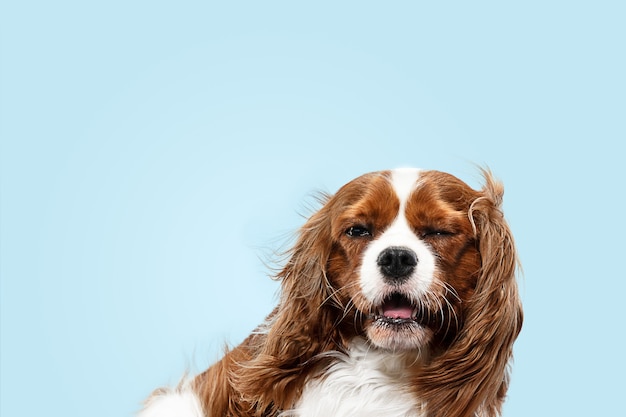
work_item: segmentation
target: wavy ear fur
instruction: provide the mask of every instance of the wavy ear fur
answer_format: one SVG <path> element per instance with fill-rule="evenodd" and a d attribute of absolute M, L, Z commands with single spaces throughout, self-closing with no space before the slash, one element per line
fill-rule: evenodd
<path fill-rule="evenodd" d="M 518 262 L 513 238 L 500 208 L 504 191 L 501 183 L 497 182 L 488 170 L 483 170 L 485 184 L 479 196 L 471 204 L 468 214 L 473 226 L 482 264 L 474 294 L 469 304 L 465 308 L 465 321 L 463 329 L 450 348 L 438 357 L 426 368 L 417 381 L 427 405 L 429 417 L 494 417 L 500 415 L 502 403 L 508 387 L 509 377 L 508 364 L 512 356 L 512 345 L 521 329 L 523 318 L 515 277 Z"/>
<path fill-rule="evenodd" d="M 252 415 L 275 415 L 282 409 L 289 409 L 298 398 L 305 379 L 312 367 L 319 365 L 319 361 L 312 359 L 319 353 L 339 348 L 334 319 L 338 313 L 330 313 L 334 307 L 331 302 L 333 291 L 326 275 L 327 264 L 332 248 L 331 225 L 330 213 L 333 200 L 326 197 L 326 205 L 311 217 L 301 229 L 296 243 L 289 253 L 290 257 L 284 268 L 278 273 L 277 278 L 282 280 L 282 291 L 279 305 L 269 317 L 264 332 L 256 343 L 250 346 L 250 358 L 239 365 L 230 377 L 233 387 L 250 406 Z"/>

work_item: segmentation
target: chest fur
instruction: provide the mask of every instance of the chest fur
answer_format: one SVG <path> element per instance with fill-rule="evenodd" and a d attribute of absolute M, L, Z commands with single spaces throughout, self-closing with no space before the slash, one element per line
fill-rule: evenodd
<path fill-rule="evenodd" d="M 335 361 L 327 370 L 322 378 L 311 380 L 305 386 L 301 397 L 295 409 L 284 413 L 283 416 L 302 417 L 325 416 L 343 417 L 352 416 L 371 417 L 420 417 L 424 416 L 419 400 L 410 388 L 406 364 L 408 358 L 374 350 L 369 347 L 363 342 L 357 341 L 346 354 L 337 354 Z"/>

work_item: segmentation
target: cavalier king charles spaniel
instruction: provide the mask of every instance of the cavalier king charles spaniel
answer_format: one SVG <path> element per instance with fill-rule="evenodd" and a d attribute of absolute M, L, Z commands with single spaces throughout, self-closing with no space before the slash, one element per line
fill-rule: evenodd
<path fill-rule="evenodd" d="M 523 317 L 515 276 L 518 264 L 512 235 L 500 209 L 504 187 L 483 169 L 484 185 L 478 192 L 448 173 L 410 169 L 400 169 L 366 174 L 346 184 L 333 196 L 325 196 L 322 208 L 310 217 L 300 230 L 294 247 L 288 252 L 284 266 L 276 275 L 282 281 L 279 305 L 251 335 L 203 373 L 173 389 L 158 389 L 147 401 L 140 417 L 197 417 L 256 416 L 339 417 L 343 416 L 482 417 L 498 416 L 507 391 L 513 343 L 521 329 Z"/>

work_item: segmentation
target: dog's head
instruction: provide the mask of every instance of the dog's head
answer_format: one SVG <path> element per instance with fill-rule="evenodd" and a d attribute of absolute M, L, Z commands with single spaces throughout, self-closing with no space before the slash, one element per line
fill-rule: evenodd
<path fill-rule="evenodd" d="M 514 275 L 517 261 L 512 237 L 500 210 L 502 187 L 485 171 L 486 185 L 482 191 L 476 191 L 451 175 L 440 172 L 402 169 L 365 174 L 343 186 L 303 227 L 292 257 L 282 275 L 285 279 L 286 290 L 282 302 L 290 304 L 293 292 L 303 294 L 309 302 L 332 303 L 342 308 L 345 316 L 358 323 L 363 333 L 375 347 L 392 350 L 420 350 L 452 343 L 461 331 L 471 331 L 474 310 L 485 315 L 494 314 L 486 320 L 495 320 L 500 312 L 507 312 L 506 306 L 493 306 L 495 311 L 485 311 L 486 294 L 496 292 L 507 286 L 512 287 L 511 296 L 516 296 Z M 498 302 L 519 307 L 517 298 L 497 297 Z M 511 330 L 518 331 L 519 324 Z"/>

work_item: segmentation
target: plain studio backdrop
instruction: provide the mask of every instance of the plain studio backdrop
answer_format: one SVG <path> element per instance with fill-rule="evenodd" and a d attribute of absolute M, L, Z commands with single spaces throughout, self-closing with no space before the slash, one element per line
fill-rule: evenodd
<path fill-rule="evenodd" d="M 505 212 L 515 235 L 524 270 L 520 285 L 527 316 L 518 342 L 505 416 L 616 416 L 623 412 L 626 275 L 624 271 L 625 89 L 625 9 L 620 1 L 332 2 L 86 1 L 3 1 L 0 7 L 1 269 L 1 416 L 132 416 L 153 388 L 176 383 L 185 371 L 198 372 L 220 357 L 224 344 L 237 345 L 269 313 L 276 302 L 277 283 L 269 278 L 276 252 L 288 247 L 297 229 L 316 206 L 315 191 L 332 192 L 352 178 L 369 171 L 412 165 L 451 172 L 475 187 L 481 186 L 475 164 L 488 165 L 505 184 Z"/>

